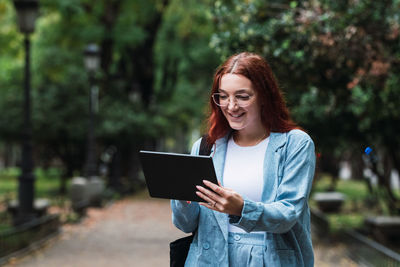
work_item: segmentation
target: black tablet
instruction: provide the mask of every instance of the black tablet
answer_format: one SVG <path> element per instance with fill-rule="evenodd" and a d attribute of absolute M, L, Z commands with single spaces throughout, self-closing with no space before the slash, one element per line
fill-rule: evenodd
<path fill-rule="evenodd" d="M 198 156 L 183 154 L 169 153 L 149 151 L 140 151 L 139 155 L 148 190 L 151 197 L 171 199 L 182 200 L 186 200 L 204 202 L 204 200 L 198 197 L 195 192 L 197 191 L 195 185 L 200 185 L 205 186 L 202 181 L 204 180 L 208 180 L 216 184 L 218 184 L 212 159 L 210 156 Z"/>

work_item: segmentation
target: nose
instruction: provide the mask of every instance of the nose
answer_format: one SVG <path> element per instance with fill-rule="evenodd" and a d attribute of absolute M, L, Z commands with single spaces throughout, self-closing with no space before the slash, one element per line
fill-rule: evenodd
<path fill-rule="evenodd" d="M 233 99 L 229 99 L 228 106 L 228 110 L 233 110 L 238 108 L 238 106 L 237 102 Z"/>

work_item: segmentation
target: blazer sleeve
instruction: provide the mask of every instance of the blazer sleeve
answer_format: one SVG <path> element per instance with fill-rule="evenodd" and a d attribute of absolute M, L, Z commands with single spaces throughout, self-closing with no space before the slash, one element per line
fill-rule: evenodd
<path fill-rule="evenodd" d="M 256 202 L 246 199 L 244 201 L 244 206 L 240 217 L 230 217 L 230 223 L 241 228 L 247 232 L 256 231 L 265 231 L 275 233 L 284 233 L 290 230 L 295 224 L 300 217 L 303 211 L 307 206 L 308 197 L 310 192 L 315 169 L 315 150 L 313 141 L 309 137 L 295 146 L 288 145 L 287 152 L 287 156 L 284 167 L 284 173 L 281 181 L 277 188 L 276 197 L 275 201 L 271 203 Z"/>
<path fill-rule="evenodd" d="M 189 205 L 186 201 L 176 200 L 171 200 L 172 217 L 172 221 L 175 226 L 179 229 L 186 233 L 193 232 L 198 226 L 198 222 L 200 207 L 197 202 L 191 202 Z M 191 155 L 198 155 L 200 146 L 201 138 L 194 143 L 191 151 Z"/>

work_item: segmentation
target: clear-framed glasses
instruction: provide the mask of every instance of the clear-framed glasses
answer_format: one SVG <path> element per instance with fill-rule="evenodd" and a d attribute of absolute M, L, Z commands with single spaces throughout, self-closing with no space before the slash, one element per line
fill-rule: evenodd
<path fill-rule="evenodd" d="M 251 104 L 251 99 L 254 96 L 246 93 L 241 93 L 233 96 L 234 102 L 236 104 L 240 107 L 245 107 Z M 225 107 L 228 106 L 229 102 L 231 101 L 229 95 L 224 93 L 215 93 L 211 95 L 215 104 L 221 107 Z"/>

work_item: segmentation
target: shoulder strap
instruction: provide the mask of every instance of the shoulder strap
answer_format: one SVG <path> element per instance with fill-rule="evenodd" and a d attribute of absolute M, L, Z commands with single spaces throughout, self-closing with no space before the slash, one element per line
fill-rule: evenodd
<path fill-rule="evenodd" d="M 206 134 L 202 136 L 202 139 L 200 144 L 199 155 L 210 155 L 212 146 L 212 144 L 209 144 L 207 140 L 208 139 L 208 135 Z M 197 227 L 192 233 L 192 239 L 195 234 L 196 234 L 197 230 Z"/>
<path fill-rule="evenodd" d="M 202 136 L 202 139 L 200 145 L 199 155 L 210 155 L 212 146 L 212 144 L 209 144 L 208 140 L 208 135 L 206 134 Z"/>

